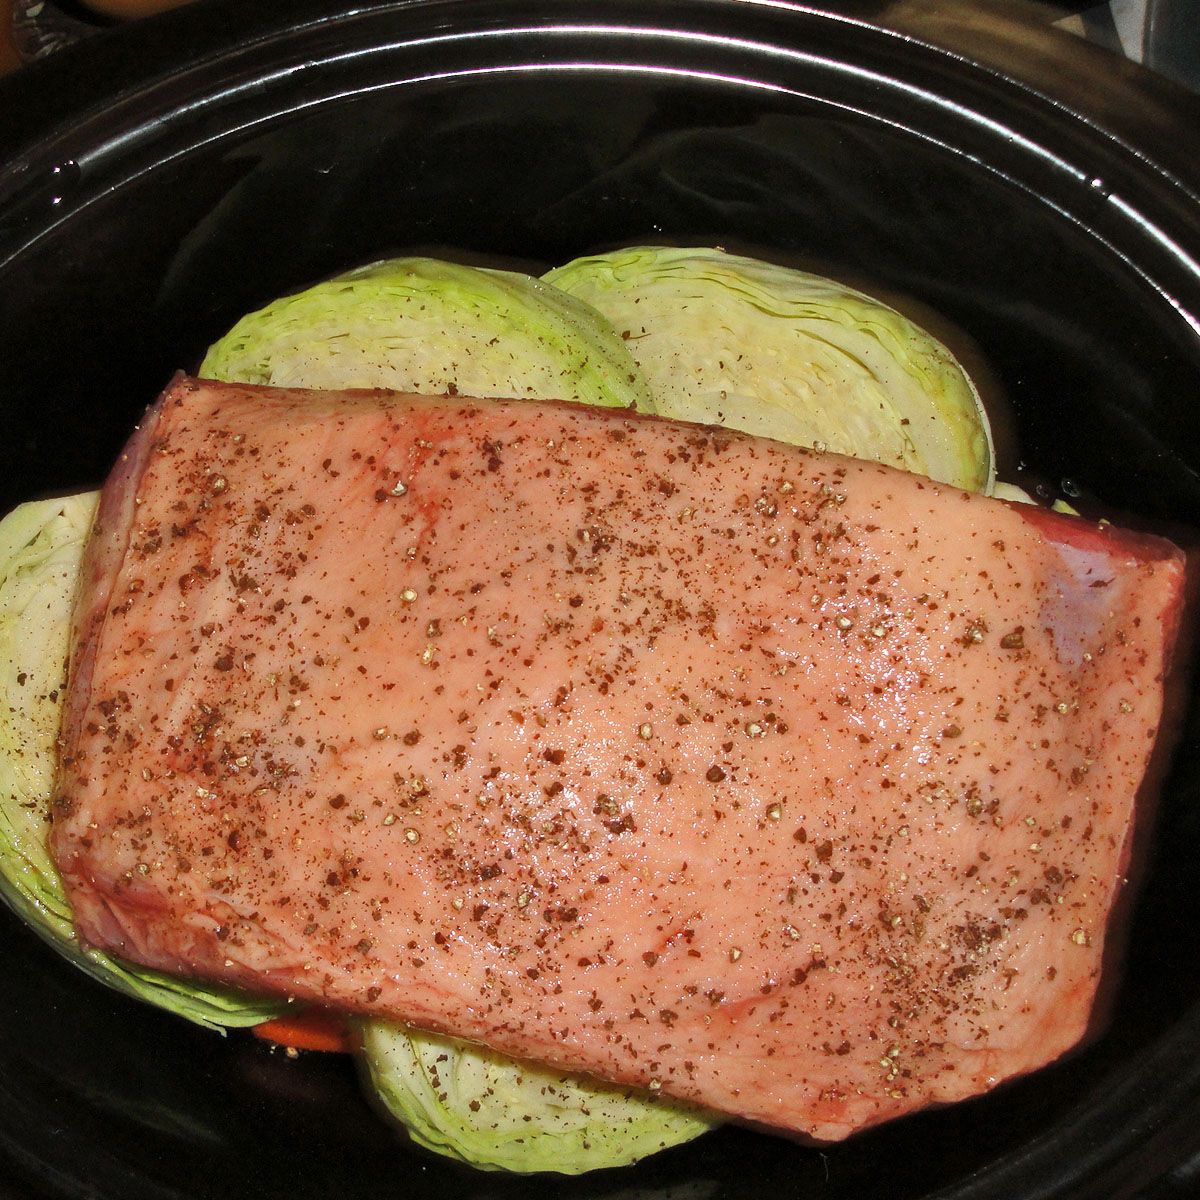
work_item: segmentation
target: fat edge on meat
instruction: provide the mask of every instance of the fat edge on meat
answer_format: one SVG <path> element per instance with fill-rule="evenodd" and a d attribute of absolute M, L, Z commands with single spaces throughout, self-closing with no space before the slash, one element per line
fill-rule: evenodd
<path fill-rule="evenodd" d="M 1100 971 L 1107 922 L 1127 864 L 1136 795 L 1154 742 L 1183 581 L 1183 556 L 1166 542 L 949 489 L 901 471 L 719 430 L 580 405 L 273 389 L 178 379 L 147 415 L 106 487 L 84 567 L 52 839 L 84 940 L 138 962 L 451 1032 L 520 1056 L 683 1097 L 747 1120 L 827 1141 L 927 1105 L 964 1098 L 1055 1059 L 1084 1035 Z"/>

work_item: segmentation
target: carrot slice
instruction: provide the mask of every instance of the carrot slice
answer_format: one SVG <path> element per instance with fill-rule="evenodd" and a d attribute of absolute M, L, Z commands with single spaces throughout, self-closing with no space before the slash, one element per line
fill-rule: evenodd
<path fill-rule="evenodd" d="M 282 1046 L 294 1049 L 346 1053 L 352 1049 L 351 1032 L 344 1016 L 332 1009 L 308 1008 L 295 1013 L 269 1020 L 252 1027 L 255 1036 Z"/>

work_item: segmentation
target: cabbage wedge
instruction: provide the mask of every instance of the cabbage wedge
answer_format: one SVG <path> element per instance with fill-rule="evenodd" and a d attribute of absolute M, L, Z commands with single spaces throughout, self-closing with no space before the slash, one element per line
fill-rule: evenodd
<path fill-rule="evenodd" d="M 221 987 L 206 985 L 123 963 L 79 943 L 60 876 L 49 851 L 50 808 L 70 642 L 72 605 L 80 564 L 99 493 L 91 492 L 21 505 L 0 522 L 0 895 L 44 940 L 95 979 L 127 995 L 167 1009 L 200 1025 L 216 1028 L 252 1025 L 279 1013 L 286 1005 Z"/>
<path fill-rule="evenodd" d="M 626 340 L 637 363 L 650 382 L 659 415 L 733 427 L 762 436 L 885 463 L 972 491 L 988 491 L 993 481 L 993 453 L 989 426 L 976 390 L 947 348 L 897 311 L 864 294 L 826 278 L 711 249 L 636 247 L 572 261 L 547 273 L 543 279 L 600 310 Z"/>
<path fill-rule="evenodd" d="M 199 374 L 228 381 L 317 388 L 385 387 L 401 391 L 472 396 L 568 400 L 653 411 L 649 389 L 626 346 L 600 314 L 586 304 L 527 275 L 411 257 L 384 261 L 335 277 L 243 317 L 205 356 Z"/>
<path fill-rule="evenodd" d="M 628 1165 L 650 1154 L 696 1137 L 721 1121 L 717 1115 L 679 1101 L 659 1100 L 637 1089 L 627 1089 L 510 1058 L 460 1040 L 378 1021 L 363 1023 L 361 1062 L 384 1107 L 407 1127 L 410 1137 L 426 1148 L 483 1169 L 526 1173 L 549 1171 L 571 1175 L 602 1168 Z"/>

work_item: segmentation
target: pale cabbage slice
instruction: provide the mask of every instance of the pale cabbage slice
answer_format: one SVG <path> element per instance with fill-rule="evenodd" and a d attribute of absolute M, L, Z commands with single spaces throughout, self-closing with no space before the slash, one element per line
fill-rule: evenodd
<path fill-rule="evenodd" d="M 720 1122 L 720 1117 L 704 1109 L 535 1064 L 524 1063 L 461 1040 L 372 1020 L 363 1025 L 361 1058 L 367 1074 L 384 1106 L 406 1126 L 412 1139 L 427 1148 L 484 1169 L 528 1173 L 542 1171 L 575 1174 L 601 1168 L 628 1165 L 658 1151 L 692 1139 Z"/>
<path fill-rule="evenodd" d="M 64 700 L 71 631 L 71 611 L 80 564 L 99 493 L 87 493 L 23 504 L 0 522 L 0 896 L 47 942 L 91 976 L 120 992 L 169 1010 L 196 1023 L 216 1028 L 252 1025 L 278 1014 L 286 1006 L 224 987 L 206 985 L 117 961 L 100 951 L 80 944 L 73 928 L 71 907 L 49 850 L 50 809 L 57 757 L 57 739 Z"/>
<path fill-rule="evenodd" d="M 525 274 L 459 265 L 418 256 L 383 261 L 336 277 L 246 315 L 208 351 L 199 371 L 202 376 L 230 381 L 313 388 L 388 388 L 400 391 L 471 396 L 569 400 L 653 411 L 649 389 L 626 346 L 600 314 L 584 303 Z"/>
<path fill-rule="evenodd" d="M 651 386 L 659 415 L 728 426 L 779 440 L 881 462 L 969 490 L 987 491 L 993 482 L 993 454 L 989 424 L 973 384 L 946 346 L 893 308 L 833 280 L 713 249 L 647 246 L 578 259 L 548 272 L 543 279 L 598 308 L 624 338 Z"/>

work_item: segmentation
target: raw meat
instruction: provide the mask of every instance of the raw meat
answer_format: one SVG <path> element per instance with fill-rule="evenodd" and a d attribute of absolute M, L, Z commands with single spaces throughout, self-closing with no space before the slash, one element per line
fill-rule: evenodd
<path fill-rule="evenodd" d="M 1055 1059 L 1085 1034 L 1134 825 L 1135 801 L 1154 744 L 1182 590 L 1183 556 L 1166 542 L 957 491 L 892 469 L 707 428 L 576 405 L 277 390 L 179 379 L 148 415 L 107 487 L 85 577 L 52 841 L 86 940 L 139 962 L 445 1030 L 527 1057 L 692 1099 L 744 1119 L 827 1140 L 932 1103 L 957 1100 Z"/>

